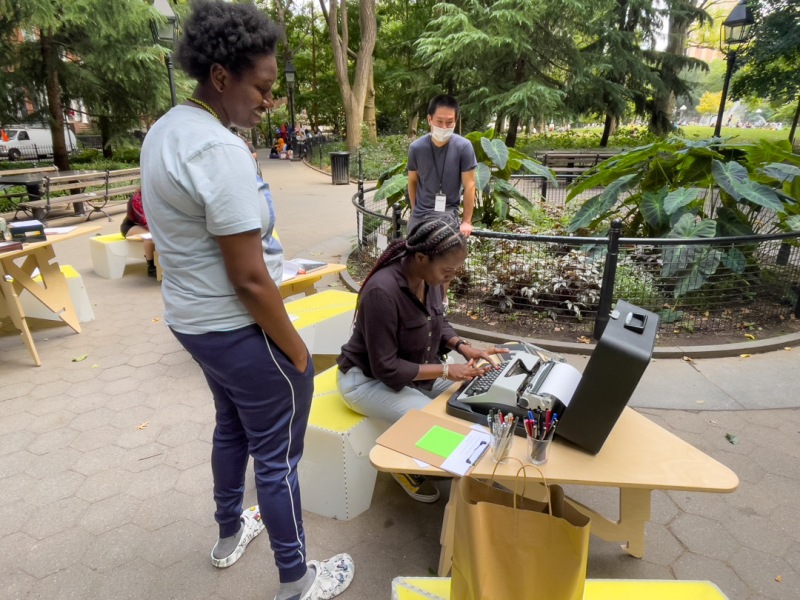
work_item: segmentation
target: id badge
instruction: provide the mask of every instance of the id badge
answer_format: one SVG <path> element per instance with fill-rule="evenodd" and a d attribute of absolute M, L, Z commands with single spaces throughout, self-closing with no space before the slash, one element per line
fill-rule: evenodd
<path fill-rule="evenodd" d="M 443 194 L 437 194 L 435 197 L 435 205 L 434 210 L 437 212 L 444 212 L 446 208 L 446 196 Z"/>

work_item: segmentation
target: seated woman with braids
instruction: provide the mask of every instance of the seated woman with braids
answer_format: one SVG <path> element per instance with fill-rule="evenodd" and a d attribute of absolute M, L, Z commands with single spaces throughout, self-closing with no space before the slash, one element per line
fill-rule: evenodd
<path fill-rule="evenodd" d="M 467 240 L 455 224 L 433 217 L 421 221 L 410 231 L 408 237 L 392 243 L 380 257 L 364 282 L 359 293 L 353 334 L 337 359 L 338 368 L 337 383 L 340 392 L 351 409 L 366 416 L 394 422 L 411 409 L 421 409 L 455 382 L 467 381 L 484 373 L 488 368 L 475 366 L 477 361 L 508 350 L 496 348 L 480 351 L 458 336 L 443 315 L 443 286 L 453 279 L 467 257 Z M 392 474 L 405 491 L 416 500 L 428 503 L 435 502 L 439 496 L 438 489 L 423 477 L 409 474 Z M 451 349 L 465 356 L 467 363 L 449 364 L 441 359 Z"/>

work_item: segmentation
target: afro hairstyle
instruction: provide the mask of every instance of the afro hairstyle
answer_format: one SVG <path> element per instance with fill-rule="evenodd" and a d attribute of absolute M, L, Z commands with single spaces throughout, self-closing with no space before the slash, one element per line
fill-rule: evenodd
<path fill-rule="evenodd" d="M 237 76 L 254 65 L 253 60 L 259 56 L 274 55 L 277 41 L 280 35 L 280 28 L 253 4 L 228 3 L 221 0 L 194 0 L 191 13 L 183 25 L 183 31 L 175 53 L 176 62 L 191 77 L 201 82 L 208 81 L 212 64 L 219 64 Z"/>

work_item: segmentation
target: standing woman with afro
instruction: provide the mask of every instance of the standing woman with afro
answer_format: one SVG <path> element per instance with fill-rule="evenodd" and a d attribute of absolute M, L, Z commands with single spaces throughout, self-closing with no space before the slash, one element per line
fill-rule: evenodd
<path fill-rule="evenodd" d="M 313 393 L 313 368 L 307 350 L 285 311 L 278 287 L 282 272 L 282 249 L 272 235 L 275 217 L 268 185 L 257 179 L 255 162 L 242 139 L 227 129 L 232 126 L 248 129 L 260 123 L 264 113 L 274 105 L 271 90 L 277 77 L 275 50 L 280 29 L 252 4 L 231 4 L 218 0 L 195 0 L 176 51 L 177 64 L 198 83 L 190 97 L 161 118 L 148 133 L 141 150 L 142 194 L 150 228 L 162 262 L 165 320 L 177 338 L 202 369 L 214 399 L 216 419 L 211 458 L 219 538 L 211 553 L 212 564 L 220 569 L 234 564 L 265 524 L 281 581 L 275 600 L 332 599 L 348 587 L 353 576 L 353 560 L 344 553 L 322 562 L 307 560 L 297 472 Z M 248 456 L 253 456 L 259 505 L 242 511 Z"/>

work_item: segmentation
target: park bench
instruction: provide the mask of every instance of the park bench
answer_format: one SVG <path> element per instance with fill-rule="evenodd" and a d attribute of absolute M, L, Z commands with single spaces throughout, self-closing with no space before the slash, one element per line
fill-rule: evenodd
<path fill-rule="evenodd" d="M 535 158 L 545 166 L 549 167 L 558 181 L 570 184 L 588 170 L 609 158 L 615 156 L 617 152 L 609 151 L 579 152 L 575 151 L 549 151 L 534 154 Z M 541 193 L 543 198 L 547 197 L 548 185 L 547 179 L 543 179 Z"/>
<path fill-rule="evenodd" d="M 11 192 L 11 188 L 22 187 L 17 184 L 6 184 L 2 182 L 2 177 L 12 177 L 22 175 L 45 173 L 58 173 L 58 168 L 54 165 L 49 166 L 18 169 L 4 169 L 0 170 L 0 201 L 4 204 L 8 203 L 8 208 L 17 212 L 20 210 L 19 205 L 22 199 L 28 196 L 27 191 Z"/>
<path fill-rule="evenodd" d="M 37 199 L 18 203 L 20 208 L 28 212 L 32 212 L 34 218 L 43 221 L 47 218 L 53 208 L 73 204 L 79 205 L 86 202 L 92 210 L 87 216 L 87 222 L 96 213 L 101 213 L 111 220 L 110 216 L 104 210 L 110 201 L 117 199 L 125 200 L 139 188 L 140 168 L 131 168 L 111 171 L 100 171 L 50 176 L 45 177 L 41 197 Z M 76 210 L 76 214 L 81 214 L 82 210 Z"/>

